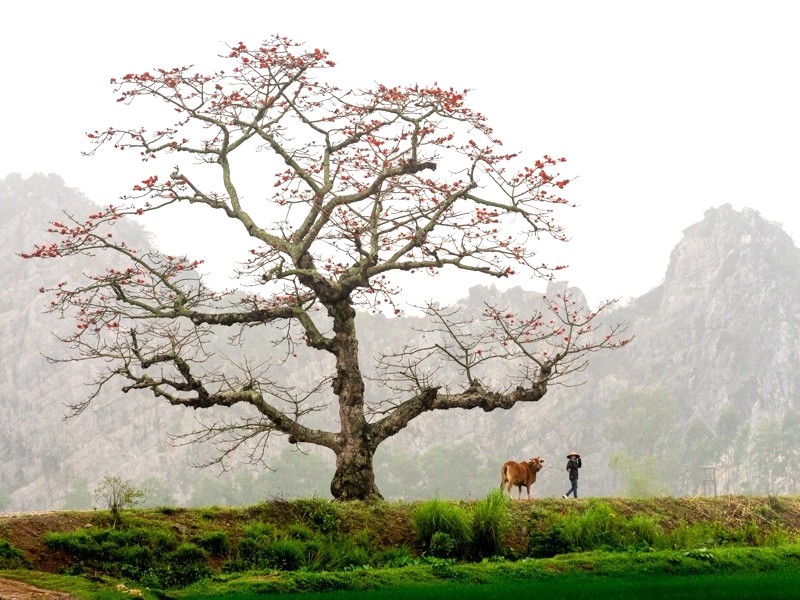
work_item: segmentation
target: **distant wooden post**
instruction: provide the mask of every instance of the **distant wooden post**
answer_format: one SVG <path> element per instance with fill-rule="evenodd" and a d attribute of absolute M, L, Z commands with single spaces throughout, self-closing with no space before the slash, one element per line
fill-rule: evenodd
<path fill-rule="evenodd" d="M 703 466 L 703 495 L 708 496 L 717 496 L 716 466 Z"/>

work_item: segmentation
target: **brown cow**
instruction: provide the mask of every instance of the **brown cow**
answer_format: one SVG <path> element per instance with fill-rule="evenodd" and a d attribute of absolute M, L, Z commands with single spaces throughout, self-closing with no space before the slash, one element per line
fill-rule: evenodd
<path fill-rule="evenodd" d="M 537 474 L 541 469 L 545 460 L 538 457 L 520 463 L 512 461 L 506 462 L 501 469 L 501 475 L 500 488 L 503 489 L 506 485 L 506 490 L 510 497 L 513 497 L 512 492 L 513 485 L 518 487 L 518 500 L 521 500 L 521 490 L 524 485 L 526 487 L 528 500 L 530 498 L 530 487 L 536 480 Z"/>

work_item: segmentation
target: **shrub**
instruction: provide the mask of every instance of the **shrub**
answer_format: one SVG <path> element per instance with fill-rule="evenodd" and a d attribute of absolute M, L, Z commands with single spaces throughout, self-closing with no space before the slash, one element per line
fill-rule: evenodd
<path fill-rule="evenodd" d="M 786 531 L 780 527 L 768 528 L 759 527 L 756 523 L 750 523 L 741 527 L 735 528 L 726 527 L 720 523 L 698 523 L 690 525 L 683 523 L 664 536 L 664 541 L 662 545 L 667 548 L 680 549 L 729 545 L 762 546 L 773 546 L 784 540 L 788 541 L 790 537 Z"/>
<path fill-rule="evenodd" d="M 592 505 L 583 514 L 568 513 L 563 521 L 565 535 L 571 540 L 574 546 L 582 550 L 623 548 L 628 545 L 623 539 L 625 535 L 625 518 L 615 513 L 607 503 L 597 503 Z"/>
<path fill-rule="evenodd" d="M 63 550 L 80 558 L 114 558 L 115 550 L 137 546 L 144 546 L 159 553 L 175 547 L 175 538 L 168 532 L 159 528 L 144 528 L 140 527 L 123 530 L 101 529 L 81 529 L 71 532 L 61 532 L 49 533 L 45 535 L 45 542 L 50 548 Z"/>
<path fill-rule="evenodd" d="M 429 551 L 430 555 L 440 558 L 447 558 L 451 556 L 455 548 L 455 541 L 452 536 L 444 532 L 438 531 L 431 536 Z"/>
<path fill-rule="evenodd" d="M 641 546 L 645 546 L 649 548 L 665 548 L 665 539 L 663 530 L 659 524 L 651 518 L 640 515 L 635 515 L 627 522 L 626 527 L 629 533 L 629 540 L 634 547 Z"/>
<path fill-rule="evenodd" d="M 155 510 L 161 514 L 168 516 L 171 516 L 183 513 L 186 509 L 179 507 L 162 505 L 160 506 L 156 506 Z"/>
<path fill-rule="evenodd" d="M 303 566 L 305 559 L 305 547 L 304 543 L 293 539 L 279 539 L 266 546 L 263 549 L 264 563 L 258 566 L 280 569 L 283 570 L 295 570 Z"/>
<path fill-rule="evenodd" d="M 794 543 L 792 535 L 785 529 L 780 528 L 778 529 L 772 530 L 766 533 L 762 543 L 763 546 L 776 547 L 788 545 Z"/>
<path fill-rule="evenodd" d="M 308 527 L 300 523 L 294 523 L 289 526 L 288 530 L 288 534 L 291 538 L 302 541 L 307 541 L 312 539 L 315 537 L 315 533 Z"/>
<path fill-rule="evenodd" d="M 664 547 L 665 537 L 661 528 L 652 518 L 636 516 L 629 520 L 614 512 L 606 502 L 593 503 L 582 515 L 570 512 L 562 516 L 553 515 L 544 519 L 544 523 L 531 524 L 528 542 L 528 555 L 534 557 L 549 557 L 565 553 L 600 549 L 605 550 L 622 550 L 655 547 Z"/>
<path fill-rule="evenodd" d="M 195 543 L 202 548 L 212 556 L 217 557 L 223 557 L 228 555 L 230 551 L 230 540 L 227 532 L 221 531 L 212 531 L 196 538 Z"/>
<path fill-rule="evenodd" d="M 415 563 L 415 559 L 412 554 L 411 550 L 405 546 L 387 548 L 379 557 L 376 562 L 380 565 L 389 568 L 393 568 L 409 566 Z"/>
<path fill-rule="evenodd" d="M 242 527 L 243 539 L 248 539 L 261 541 L 265 540 L 274 541 L 278 535 L 278 531 L 276 527 L 270 523 L 260 522 L 255 522 Z"/>
<path fill-rule="evenodd" d="M 331 562 L 331 556 L 332 552 L 329 541 L 316 537 L 306 542 L 305 547 L 304 567 L 308 570 L 313 571 L 325 570 Z"/>
<path fill-rule="evenodd" d="M 749 546 L 761 546 L 766 538 L 768 529 L 763 530 L 755 522 L 751 522 L 746 525 L 729 532 L 723 539 L 723 543 L 732 543 Z"/>
<path fill-rule="evenodd" d="M 478 558 L 495 556 L 503 553 L 506 535 L 511 525 L 511 519 L 509 506 L 510 500 L 500 489 L 495 489 L 483 500 L 477 502 L 472 516 L 472 542 L 474 555 Z"/>
<path fill-rule="evenodd" d="M 45 543 L 52 549 L 65 551 L 77 558 L 82 566 L 79 570 L 90 568 L 115 576 L 123 576 L 138 580 L 145 576 L 163 560 L 166 553 L 175 547 L 175 538 L 168 532 L 159 528 L 147 528 L 140 527 L 122 530 L 118 529 L 85 529 L 69 532 L 49 533 L 45 535 Z"/>
<path fill-rule="evenodd" d="M 573 552 L 577 549 L 567 535 L 562 523 L 550 523 L 543 529 L 530 529 L 527 552 L 528 556 L 536 558 L 547 558 L 562 554 Z"/>
<path fill-rule="evenodd" d="M 276 528 L 270 524 L 261 522 L 257 522 L 243 527 L 243 536 L 239 543 L 237 554 L 237 563 L 232 563 L 229 568 L 237 570 L 241 570 L 250 566 L 267 566 L 269 558 L 267 552 L 267 548 L 278 539 L 278 533 Z"/>
<path fill-rule="evenodd" d="M 0 539 L 0 568 L 5 569 L 26 568 L 30 566 L 30 563 L 21 550 L 20 550 L 4 539 Z"/>
<path fill-rule="evenodd" d="M 162 586 L 167 587 L 182 587 L 210 576 L 211 572 L 208 556 L 205 550 L 195 544 L 186 542 L 180 545 L 174 551 L 167 554 L 164 561 L 158 568 L 158 577 Z"/>
<path fill-rule="evenodd" d="M 343 537 L 327 541 L 323 557 L 322 568 L 329 570 L 343 570 L 356 567 L 366 566 L 372 564 L 372 556 L 371 549 L 352 537 Z"/>
<path fill-rule="evenodd" d="M 338 531 L 341 524 L 341 519 L 336 508 L 331 502 L 320 499 L 314 498 L 310 499 L 301 499 L 294 502 L 299 509 L 310 526 L 319 532 L 326 535 L 334 533 Z"/>
<path fill-rule="evenodd" d="M 467 512 L 458 506 L 435 497 L 423 503 L 412 512 L 412 526 L 419 542 L 425 551 L 430 552 L 433 536 L 437 533 L 445 533 L 453 539 L 453 555 L 461 557 L 465 555 L 470 546 L 471 538 L 471 521 Z"/>
<path fill-rule="evenodd" d="M 144 500 L 146 495 L 145 491 L 132 485 L 131 483 L 116 476 L 107 476 L 99 483 L 94 492 L 94 497 L 103 502 L 111 512 L 113 520 L 112 527 L 116 528 L 121 521 L 121 509 L 132 507 L 140 503 Z"/>
<path fill-rule="evenodd" d="M 702 546 L 709 545 L 708 538 L 705 527 L 696 525 L 691 526 L 685 523 L 679 523 L 674 529 L 665 535 L 664 546 L 669 549 L 683 549 Z"/>
<path fill-rule="evenodd" d="M 46 545 L 50 548 L 56 550 L 62 550 L 79 558 L 87 558 L 96 556 L 99 546 L 99 544 L 94 536 L 87 530 L 77 530 L 73 532 L 58 532 L 46 533 L 44 537 Z"/>

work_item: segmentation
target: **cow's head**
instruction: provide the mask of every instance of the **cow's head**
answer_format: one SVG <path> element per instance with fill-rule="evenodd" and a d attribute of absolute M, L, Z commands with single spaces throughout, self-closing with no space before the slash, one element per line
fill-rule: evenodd
<path fill-rule="evenodd" d="M 531 458 L 529 459 L 529 463 L 533 470 L 536 472 L 540 471 L 543 465 L 544 461 L 545 460 L 538 457 L 534 457 L 536 458 Z"/>

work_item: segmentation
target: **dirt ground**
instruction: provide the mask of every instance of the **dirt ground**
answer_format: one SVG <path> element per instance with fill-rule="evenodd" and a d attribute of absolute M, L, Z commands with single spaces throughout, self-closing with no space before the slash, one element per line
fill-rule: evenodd
<path fill-rule="evenodd" d="M 66 593 L 40 589 L 21 582 L 0 578 L 0 600 L 75 600 L 75 596 Z"/>

